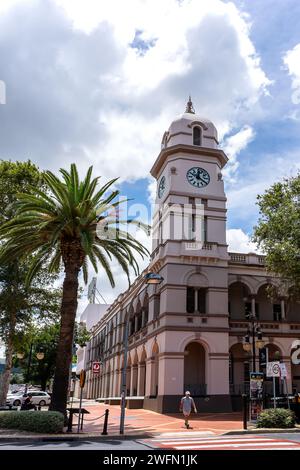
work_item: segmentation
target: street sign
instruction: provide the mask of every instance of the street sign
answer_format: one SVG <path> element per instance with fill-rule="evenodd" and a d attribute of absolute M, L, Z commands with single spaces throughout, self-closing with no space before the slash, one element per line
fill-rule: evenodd
<path fill-rule="evenodd" d="M 101 363 L 97 361 L 96 361 L 94 362 L 93 362 L 92 366 L 92 370 L 93 374 L 99 374 L 100 372 Z"/>
<path fill-rule="evenodd" d="M 287 368 L 285 363 L 280 363 L 280 377 L 283 378 L 287 378 L 288 376 Z"/>
<path fill-rule="evenodd" d="M 84 369 L 82 369 L 80 373 L 80 387 L 82 390 L 85 384 L 86 377 L 86 373 Z"/>
<path fill-rule="evenodd" d="M 267 369 L 266 373 L 267 377 L 280 377 L 280 364 L 278 361 L 274 361 L 272 362 L 268 362 L 267 365 Z"/>

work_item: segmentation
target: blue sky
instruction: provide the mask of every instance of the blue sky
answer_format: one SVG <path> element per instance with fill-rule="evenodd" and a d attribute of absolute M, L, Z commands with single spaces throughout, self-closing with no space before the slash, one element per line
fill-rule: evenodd
<path fill-rule="evenodd" d="M 229 163 L 224 173 L 228 202 L 228 226 L 227 239 L 231 251 L 249 251 L 254 249 L 249 238 L 257 217 L 256 194 L 262 192 L 278 179 L 296 174 L 300 166 L 300 0 L 236 0 L 231 2 L 223 0 L 132 0 L 128 2 L 111 0 L 0 0 L 0 79 L 6 88 L 6 104 L 0 104 L 0 158 L 25 160 L 29 157 L 41 167 L 57 171 L 75 161 L 82 175 L 90 164 L 96 173 L 105 179 L 120 176 L 119 185 L 122 194 L 148 206 L 156 188 L 148 173 L 160 150 L 161 137 L 173 119 L 184 111 L 187 98 L 191 92 L 196 112 L 211 119 L 218 129 L 221 146 L 229 155 Z M 126 288 L 126 280 L 119 277 L 118 289 L 112 293 L 106 279 L 100 279 L 103 295 L 111 300 L 117 292 Z M 141 236 L 144 243 L 150 246 L 150 241 Z"/>

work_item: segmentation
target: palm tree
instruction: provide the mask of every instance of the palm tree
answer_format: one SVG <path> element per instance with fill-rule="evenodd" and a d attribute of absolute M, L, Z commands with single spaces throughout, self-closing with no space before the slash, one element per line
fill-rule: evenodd
<path fill-rule="evenodd" d="M 71 164 L 70 172 L 61 169 L 62 180 L 49 171 L 45 173 L 46 190 L 36 188 L 34 194 L 19 194 L 15 206 L 15 217 L 0 227 L 0 236 L 2 243 L 0 254 L 0 264 L 33 253 L 33 260 L 27 276 L 28 285 L 41 267 L 47 264 L 50 272 L 57 272 L 63 265 L 64 275 L 61 309 L 61 321 L 51 409 L 66 414 L 69 372 L 71 363 L 74 326 L 77 307 L 78 287 L 78 279 L 81 269 L 85 282 L 87 282 L 89 260 L 97 273 L 98 263 L 103 268 L 109 279 L 111 286 L 115 286 L 114 278 L 109 263 L 115 258 L 127 276 L 129 282 L 129 269 L 133 268 L 135 275 L 139 270 L 135 256 L 136 252 L 143 257 L 149 252 L 128 232 L 128 223 L 143 225 L 134 220 L 120 220 L 119 206 L 122 201 L 115 200 L 120 191 L 113 191 L 107 196 L 107 191 L 116 180 L 115 178 L 98 189 L 98 178 L 92 179 L 92 167 L 89 168 L 84 179 L 80 181 L 75 164 Z"/>

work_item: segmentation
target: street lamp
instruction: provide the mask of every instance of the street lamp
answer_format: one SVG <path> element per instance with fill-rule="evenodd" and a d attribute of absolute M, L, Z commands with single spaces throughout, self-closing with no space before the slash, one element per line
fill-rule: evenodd
<path fill-rule="evenodd" d="M 124 434 L 125 416 L 126 394 L 126 379 L 127 361 L 128 347 L 129 325 L 129 315 L 128 315 L 125 326 L 124 345 L 124 361 L 122 374 L 121 397 L 121 404 L 120 427 L 120 434 Z M 144 277 L 145 282 L 147 285 L 152 284 L 157 285 L 161 283 L 164 279 L 161 275 L 152 272 L 148 272 Z"/>
<path fill-rule="evenodd" d="M 256 347 L 261 350 L 264 346 L 264 342 L 262 338 L 262 333 L 260 329 L 260 327 L 257 323 L 256 318 L 256 316 L 251 314 L 250 316 L 249 314 L 249 322 L 251 322 L 251 328 L 248 328 L 248 330 L 243 342 L 243 349 L 249 354 L 252 348 L 252 356 L 253 372 L 256 372 Z M 250 343 L 250 339 L 251 337 L 252 341 Z"/>
<path fill-rule="evenodd" d="M 31 364 L 33 348 L 33 343 L 31 343 L 30 346 L 28 361 L 27 366 L 26 377 L 26 381 L 24 393 L 26 394 L 28 389 L 28 380 Z M 45 355 L 41 347 L 37 353 L 36 352 L 36 357 L 39 361 L 44 359 Z M 17 354 L 17 358 L 19 359 L 23 359 L 25 355 L 23 352 L 18 352 Z"/>

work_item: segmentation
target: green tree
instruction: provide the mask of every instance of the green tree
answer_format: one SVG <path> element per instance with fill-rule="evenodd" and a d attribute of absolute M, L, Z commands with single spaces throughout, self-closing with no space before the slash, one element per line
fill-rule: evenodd
<path fill-rule="evenodd" d="M 90 338 L 90 334 L 87 329 L 84 323 L 77 323 L 76 321 L 75 328 L 74 341 L 75 345 L 79 345 L 80 347 L 84 347 L 89 340 Z"/>
<path fill-rule="evenodd" d="M 260 217 L 257 225 L 254 229 L 254 234 L 253 238 L 263 250 L 266 255 L 266 265 L 268 270 L 281 276 L 283 281 L 292 287 L 295 295 L 299 295 L 300 291 L 300 175 L 273 184 L 263 195 L 258 195 L 258 203 L 260 211 Z"/>
<path fill-rule="evenodd" d="M 23 345 L 22 351 L 25 355 L 23 360 L 17 360 L 17 365 L 23 369 L 23 374 L 26 383 L 40 385 L 42 390 L 45 390 L 50 381 L 54 376 L 60 325 L 57 318 L 55 322 L 41 326 L 37 324 L 32 326 L 31 330 L 23 337 L 22 345 Z M 32 349 L 31 362 L 29 371 L 27 371 L 28 361 L 31 345 Z M 39 360 L 36 355 L 39 352 L 43 352 L 44 356 L 43 359 Z"/>
<path fill-rule="evenodd" d="M 31 261 L 30 256 L 24 257 L 17 256 L 12 260 L 8 260 L 0 263 L 0 337 L 5 346 L 6 361 L 4 370 L 0 378 L 0 405 L 4 405 L 9 385 L 14 351 L 20 333 L 34 316 L 40 315 L 49 315 L 58 308 L 58 294 L 52 296 L 50 288 L 54 280 L 54 276 L 45 271 L 39 273 L 30 287 L 26 287 L 26 278 Z M 36 166 L 30 162 L 22 162 L 0 161 L 0 225 L 2 226 L 8 221 L 12 219 L 15 213 L 14 205 L 18 192 L 26 193 L 31 191 L 31 187 L 42 188 L 43 182 L 42 175 Z"/>
<path fill-rule="evenodd" d="M 61 308 L 61 322 L 51 408 L 66 414 L 69 371 L 71 363 L 75 317 L 77 308 L 78 282 L 79 273 L 82 269 L 85 282 L 87 279 L 89 260 L 97 273 L 99 263 L 107 275 L 113 288 L 115 284 L 110 265 L 113 256 L 127 275 L 129 282 L 130 266 L 137 275 L 139 269 L 134 253 L 143 256 L 149 252 L 127 231 L 128 223 L 139 223 L 133 220 L 120 220 L 118 208 L 122 201 L 116 199 L 120 191 L 107 192 L 116 179 L 112 180 L 98 189 L 98 178 L 92 179 L 92 167 L 90 167 L 84 179 L 80 182 L 75 163 L 69 173 L 61 168 L 62 180 L 49 171 L 44 176 L 48 191 L 36 189 L 36 195 L 20 194 L 15 207 L 17 212 L 15 217 L 0 228 L 0 232 L 3 242 L 0 254 L 0 262 L 7 262 L 29 253 L 34 253 L 34 259 L 28 274 L 28 283 L 46 261 L 50 259 L 49 268 L 51 272 L 57 271 L 62 263 L 65 271 Z"/>

